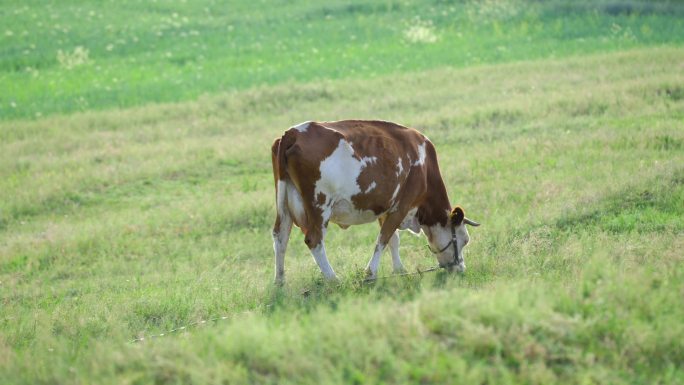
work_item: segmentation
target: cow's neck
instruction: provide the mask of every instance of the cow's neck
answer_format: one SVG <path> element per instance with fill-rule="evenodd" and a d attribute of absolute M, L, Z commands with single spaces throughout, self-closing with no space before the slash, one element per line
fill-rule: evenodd
<path fill-rule="evenodd" d="M 446 189 L 439 171 L 438 166 L 433 169 L 428 171 L 427 180 L 427 190 L 423 202 L 419 205 L 418 214 L 418 220 L 421 225 L 429 227 L 439 223 L 443 226 L 446 226 L 448 221 L 448 214 L 451 208 Z"/>

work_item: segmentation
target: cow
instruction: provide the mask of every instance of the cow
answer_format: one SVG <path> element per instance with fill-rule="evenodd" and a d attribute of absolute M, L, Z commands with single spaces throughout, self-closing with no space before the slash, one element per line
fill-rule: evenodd
<path fill-rule="evenodd" d="M 399 230 L 407 230 L 417 234 L 423 232 L 441 267 L 451 271 L 463 272 L 466 268 L 463 257 L 463 250 L 470 240 L 466 225 L 479 226 L 477 222 L 468 219 L 460 206 L 451 207 L 445 186 L 439 168 L 435 148 L 431 141 L 417 130 L 387 121 L 345 120 L 330 122 L 305 122 L 292 127 L 273 142 L 272 149 L 272 161 L 275 183 L 277 212 L 272 234 L 275 257 L 275 283 L 282 284 L 284 280 L 284 258 L 293 223 L 304 232 L 304 241 L 326 280 L 338 280 L 327 258 L 324 241 L 329 221 L 345 229 L 349 226 L 379 221 L 380 229 L 373 254 L 366 268 L 367 279 L 376 279 L 382 251 L 389 245 L 392 257 L 393 270 L 396 274 L 405 272 L 399 253 Z"/>

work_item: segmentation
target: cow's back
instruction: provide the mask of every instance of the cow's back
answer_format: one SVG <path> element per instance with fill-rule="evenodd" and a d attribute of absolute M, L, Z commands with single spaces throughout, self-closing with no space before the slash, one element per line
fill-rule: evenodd
<path fill-rule="evenodd" d="M 328 122 L 320 123 L 325 127 L 332 129 L 342 134 L 347 140 L 353 144 L 355 151 L 359 154 L 391 157 L 396 160 L 398 156 L 407 155 L 415 159 L 418 155 L 418 146 L 426 140 L 424 136 L 416 130 L 392 122 L 382 121 L 344 120 L 345 121 Z"/>
<path fill-rule="evenodd" d="M 305 200 L 311 200 L 313 205 L 321 210 L 323 216 L 336 223 L 347 225 L 369 222 L 395 207 L 409 175 L 422 173 L 422 169 L 415 169 L 421 159 L 421 146 L 425 145 L 426 138 L 415 130 L 384 121 L 338 121 L 321 123 L 309 122 L 292 128 L 286 132 L 280 142 L 286 144 L 285 153 L 288 177 L 298 189 Z"/>

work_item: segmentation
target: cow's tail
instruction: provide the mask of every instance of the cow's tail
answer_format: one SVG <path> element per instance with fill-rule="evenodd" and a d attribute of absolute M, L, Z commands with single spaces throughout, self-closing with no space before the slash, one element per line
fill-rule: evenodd
<path fill-rule="evenodd" d="M 273 173 L 275 180 L 276 198 L 277 210 L 281 213 L 285 210 L 286 200 L 286 182 L 290 179 L 287 170 L 287 150 L 291 148 L 296 142 L 296 130 L 287 130 L 284 135 L 273 143 L 272 150 Z"/>

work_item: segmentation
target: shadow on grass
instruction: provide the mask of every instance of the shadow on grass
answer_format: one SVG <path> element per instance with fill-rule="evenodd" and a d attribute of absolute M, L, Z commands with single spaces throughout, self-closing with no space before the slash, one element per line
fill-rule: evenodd
<path fill-rule="evenodd" d="M 449 281 L 455 279 L 467 279 L 463 276 L 452 274 L 439 270 L 400 276 L 385 276 L 373 281 L 366 281 L 362 271 L 350 275 L 337 282 L 329 282 L 320 277 L 315 278 L 290 286 L 274 286 L 267 294 L 264 300 L 269 303 L 268 313 L 273 313 L 283 310 L 296 309 L 301 312 L 307 313 L 321 306 L 328 307 L 335 311 L 339 302 L 348 298 L 352 297 L 371 302 L 389 299 L 400 302 L 409 301 L 415 298 L 425 289 L 432 290 L 445 288 Z"/>

